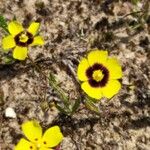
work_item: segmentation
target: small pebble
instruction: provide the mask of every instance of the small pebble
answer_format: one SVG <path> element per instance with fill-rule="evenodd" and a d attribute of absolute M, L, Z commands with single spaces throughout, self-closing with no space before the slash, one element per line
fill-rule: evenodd
<path fill-rule="evenodd" d="M 6 107 L 5 113 L 5 117 L 12 118 L 16 118 L 16 114 L 13 108 L 9 107 L 7 109 Z"/>

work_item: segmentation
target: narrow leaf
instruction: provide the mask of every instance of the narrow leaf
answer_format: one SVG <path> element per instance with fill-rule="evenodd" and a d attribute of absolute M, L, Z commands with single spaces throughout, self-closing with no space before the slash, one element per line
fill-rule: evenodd
<path fill-rule="evenodd" d="M 93 111 L 99 114 L 100 113 L 98 107 L 94 104 L 93 100 L 92 102 L 89 98 L 86 98 L 85 103 L 86 107 L 92 111 Z"/>
<path fill-rule="evenodd" d="M 0 27 L 4 29 L 8 34 L 9 32 L 7 28 L 7 26 L 8 26 L 5 18 L 1 15 L 0 16 Z"/>
<path fill-rule="evenodd" d="M 81 99 L 77 99 L 74 104 L 72 108 L 72 110 L 71 114 L 72 114 L 79 108 L 81 101 Z"/>
<path fill-rule="evenodd" d="M 64 114 L 68 115 L 68 113 L 63 109 L 65 108 L 63 108 L 57 104 L 55 105 L 58 110 Z"/>

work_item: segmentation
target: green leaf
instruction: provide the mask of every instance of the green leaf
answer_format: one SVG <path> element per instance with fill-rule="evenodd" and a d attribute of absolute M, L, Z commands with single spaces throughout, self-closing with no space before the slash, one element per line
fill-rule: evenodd
<path fill-rule="evenodd" d="M 72 108 L 72 110 L 71 114 L 72 114 L 79 108 L 81 101 L 81 99 L 77 99 L 74 104 Z"/>
<path fill-rule="evenodd" d="M 17 19 L 15 15 L 13 18 L 13 21 L 16 21 Z"/>
<path fill-rule="evenodd" d="M 55 79 L 54 75 L 51 73 L 50 72 L 49 79 L 49 84 L 57 94 L 59 97 L 63 102 L 66 108 L 67 107 L 68 109 L 69 105 L 69 101 L 68 96 L 66 96 L 65 92 L 59 87 L 57 81 Z"/>
<path fill-rule="evenodd" d="M 50 79 L 53 83 L 57 83 L 56 82 L 55 76 L 51 73 L 49 73 L 49 81 Z"/>
<path fill-rule="evenodd" d="M 0 15 L 0 27 L 4 29 L 8 34 L 9 32 L 7 28 L 8 26 L 6 20 L 3 16 Z"/>
<path fill-rule="evenodd" d="M 60 105 L 57 104 L 55 105 L 58 110 L 64 114 L 69 115 L 69 114 L 65 109 L 64 111 L 64 107 L 63 109 Z"/>
<path fill-rule="evenodd" d="M 86 96 L 85 105 L 89 110 L 93 111 L 98 114 L 100 113 L 99 110 L 99 109 L 92 100 L 87 97 Z"/>
<path fill-rule="evenodd" d="M 131 0 L 132 4 L 137 5 L 137 3 L 141 0 Z"/>
<path fill-rule="evenodd" d="M 15 59 L 14 61 L 14 58 L 7 56 L 3 58 L 5 59 L 4 60 L 5 64 L 10 64 L 14 63 Z"/>
<path fill-rule="evenodd" d="M 4 17 L 0 15 L 0 27 L 5 27 L 6 28 L 7 27 L 7 23 Z"/>

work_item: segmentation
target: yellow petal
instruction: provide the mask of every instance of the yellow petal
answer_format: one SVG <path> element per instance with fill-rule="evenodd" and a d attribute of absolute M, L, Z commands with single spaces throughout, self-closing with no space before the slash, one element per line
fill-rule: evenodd
<path fill-rule="evenodd" d="M 119 81 L 117 80 L 112 80 L 108 81 L 108 82 L 105 87 L 102 88 L 103 97 L 104 96 L 107 98 L 111 98 L 116 94 L 118 93 L 121 88 L 121 85 Z"/>
<path fill-rule="evenodd" d="M 108 52 L 107 51 L 97 50 L 93 50 L 95 51 L 91 51 L 88 55 L 88 61 L 90 65 L 91 66 L 96 63 L 103 64 L 106 62 L 108 56 Z"/>
<path fill-rule="evenodd" d="M 43 147 L 42 147 L 38 150 L 52 150 L 54 149 Z"/>
<path fill-rule="evenodd" d="M 109 58 L 106 63 L 105 65 L 106 67 L 109 71 L 110 80 L 111 79 L 117 79 L 121 78 L 123 74 L 122 75 L 122 71 L 121 66 L 116 58 Z"/>
<path fill-rule="evenodd" d="M 27 57 L 27 48 L 26 47 L 22 47 L 16 46 L 16 47 L 13 51 L 13 58 L 20 60 L 25 60 Z"/>
<path fill-rule="evenodd" d="M 14 150 L 37 150 L 35 146 L 35 145 L 28 141 L 22 138 L 16 146 Z"/>
<path fill-rule="evenodd" d="M 31 46 L 38 45 L 43 45 L 44 43 L 44 41 L 42 37 L 41 36 L 38 36 L 34 37 L 34 40 L 32 44 L 31 45 Z"/>
<path fill-rule="evenodd" d="M 86 75 L 86 71 L 89 67 L 89 63 L 88 63 L 87 59 L 83 58 L 80 62 L 77 69 L 77 76 L 79 80 L 83 81 L 87 81 L 88 79 Z"/>
<path fill-rule="evenodd" d="M 15 43 L 14 39 L 12 35 L 7 35 L 9 36 L 4 37 L 2 41 L 2 48 L 5 50 L 15 47 L 16 44 Z"/>
<path fill-rule="evenodd" d="M 42 129 L 38 122 L 36 121 L 30 121 L 23 123 L 22 128 L 24 135 L 32 142 L 37 143 L 40 139 L 41 141 L 42 133 Z"/>
<path fill-rule="evenodd" d="M 58 126 L 54 126 L 50 128 L 44 133 L 42 140 L 42 144 L 43 146 L 41 147 L 55 147 L 56 146 L 62 141 L 63 137 L 62 133 L 61 132 L 59 127 Z"/>
<path fill-rule="evenodd" d="M 81 87 L 87 95 L 88 95 L 93 98 L 98 99 L 102 98 L 102 92 L 100 87 L 92 87 L 87 80 L 86 82 L 82 83 Z"/>
<path fill-rule="evenodd" d="M 28 29 L 28 32 L 32 34 L 33 35 L 35 35 L 37 32 L 40 26 L 40 23 L 36 22 L 32 22 Z"/>
<path fill-rule="evenodd" d="M 21 24 L 16 21 L 13 21 L 8 24 L 8 29 L 11 35 L 12 34 L 14 36 L 23 31 L 24 29 Z"/>

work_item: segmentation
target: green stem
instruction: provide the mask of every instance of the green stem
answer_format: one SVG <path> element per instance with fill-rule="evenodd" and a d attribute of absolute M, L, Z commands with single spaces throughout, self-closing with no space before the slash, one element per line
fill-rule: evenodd
<path fill-rule="evenodd" d="M 66 107 L 67 106 L 68 108 L 69 103 L 68 102 L 68 98 L 64 93 L 61 88 L 60 89 L 56 83 L 54 83 L 49 77 L 49 83 L 51 86 L 57 93 L 63 101 Z M 52 74 L 51 73 L 51 75 L 52 75 Z"/>
<path fill-rule="evenodd" d="M 53 91 L 57 91 L 56 92 L 60 98 L 62 101 L 63 99 L 63 101 L 65 108 L 66 109 L 68 110 L 66 111 L 70 113 L 69 104 L 68 98 L 64 93 L 60 87 L 58 87 L 57 83 L 56 83 L 49 77 L 47 77 L 47 76 L 40 68 L 32 59 L 28 53 L 28 58 L 31 62 L 38 72 L 39 72 L 44 76 L 45 80 L 48 80 L 49 81 L 49 85 L 55 90 Z M 54 76 L 51 72 L 50 76 L 51 75 L 53 79 L 54 77 Z M 45 82 L 46 86 L 47 86 L 47 85 Z M 60 107 L 59 105 L 58 107 Z"/>
<path fill-rule="evenodd" d="M 132 12 L 128 14 L 126 14 L 125 17 L 124 15 L 122 19 L 126 18 L 128 16 L 140 13 L 145 13 L 142 11 L 135 11 L 137 12 Z"/>

